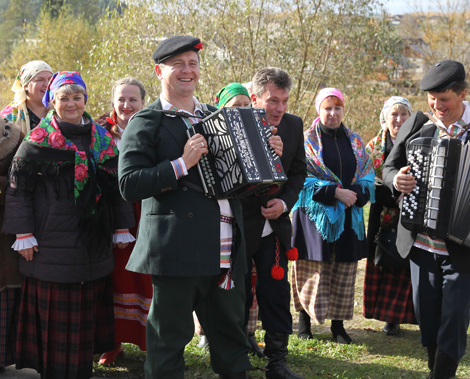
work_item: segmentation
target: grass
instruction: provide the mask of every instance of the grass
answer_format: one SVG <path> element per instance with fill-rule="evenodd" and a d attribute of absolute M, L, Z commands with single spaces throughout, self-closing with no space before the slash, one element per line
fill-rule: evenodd
<path fill-rule="evenodd" d="M 383 322 L 367 319 L 362 316 L 362 298 L 365 264 L 365 259 L 359 262 L 356 284 L 354 320 L 345 321 L 345 327 L 353 340 L 352 345 L 339 345 L 332 341 L 329 320 L 325 325 L 312 325 L 313 339 L 308 341 L 298 339 L 296 334 L 298 315 L 292 308 L 294 323 L 294 332 L 289 341 L 288 365 L 295 372 L 307 378 L 330 379 L 334 378 L 353 379 L 424 379 L 428 373 L 426 349 L 421 346 L 419 328 L 415 325 L 401 325 L 401 333 L 397 336 L 387 336 L 382 332 Z M 143 368 L 145 353 L 140 351 L 138 347 L 130 344 L 124 344 L 124 354 L 117 359 L 113 367 L 105 367 L 95 364 L 95 377 L 118 379 L 144 379 Z M 198 338 L 196 335 L 185 350 L 186 371 L 185 378 L 209 379 L 218 377 L 210 368 L 210 357 L 208 351 L 197 347 Z M 264 371 L 266 361 L 257 357 L 250 357 L 254 370 L 250 372 L 250 378 L 265 378 Z M 470 354 L 467 354 L 460 363 L 457 375 L 459 379 L 470 379 Z M 264 332 L 258 329 L 256 333 L 259 342 L 263 341 Z M 368 220 L 368 206 L 365 210 L 365 219 Z"/>
<path fill-rule="evenodd" d="M 307 378 L 346 378 L 350 379 L 405 378 L 424 379 L 428 372 L 426 351 L 421 345 L 419 339 L 420 334 L 417 325 L 402 325 L 399 336 L 387 336 L 381 332 L 384 323 L 374 320 L 365 319 L 362 315 L 362 291 L 365 263 L 363 259 L 359 264 L 356 286 L 355 315 L 353 320 L 345 322 L 345 327 L 355 343 L 348 345 L 339 345 L 332 340 L 328 322 L 323 325 L 312 325 L 314 339 L 307 341 L 298 339 L 295 333 L 290 337 L 288 363 L 291 369 Z M 133 345 L 124 343 L 124 354 L 117 359 L 113 367 L 105 367 L 95 364 L 95 377 L 137 379 L 144 378 L 143 369 L 145 354 Z M 197 347 L 198 338 L 195 336 L 185 350 L 186 370 L 185 378 L 218 378 L 210 366 L 210 357 L 208 351 Z M 250 357 L 255 370 L 250 373 L 250 378 L 264 378 L 264 369 L 266 361 L 257 357 Z M 467 354 L 460 363 L 457 378 L 470 378 L 470 356 Z M 256 333 L 258 341 L 263 341 L 263 331 L 259 330 Z M 298 315 L 292 310 L 295 330 Z"/>

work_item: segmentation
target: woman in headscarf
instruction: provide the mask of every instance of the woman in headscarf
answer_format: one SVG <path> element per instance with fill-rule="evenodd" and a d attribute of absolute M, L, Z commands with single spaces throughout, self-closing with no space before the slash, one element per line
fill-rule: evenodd
<path fill-rule="evenodd" d="M 114 350 L 104 353 L 100 358 L 99 363 L 105 365 L 111 365 L 123 351 L 122 343 L 132 343 L 138 345 L 142 351 L 146 351 L 146 321 L 153 293 L 151 276 L 126 270 L 125 267 L 136 243 L 132 242 L 124 249 L 114 248 L 115 268 L 112 274 L 113 283 L 114 305 L 115 343 Z M 105 127 L 112 136 L 117 147 L 120 147 L 121 138 L 131 117 L 144 107 L 146 91 L 143 84 L 135 78 L 128 77 L 117 80 L 114 84 L 111 93 L 112 111 L 98 119 L 97 123 Z M 130 232 L 135 237 L 137 233 L 137 228 L 140 217 L 141 203 L 136 201 L 133 205 L 136 225 Z"/>
<path fill-rule="evenodd" d="M 345 102 L 342 94 L 337 88 L 323 88 L 316 97 L 315 106 L 319 116 L 304 134 L 307 165 L 307 178 L 303 189 L 293 210 L 293 233 L 292 245 L 298 248 L 299 260 L 293 263 L 292 270 L 293 295 L 295 308 L 299 312 L 299 338 L 312 339 L 311 326 L 311 319 L 317 324 L 323 324 L 326 319 L 332 319 L 331 330 L 334 340 L 340 343 L 350 344 L 352 340 L 344 328 L 343 320 L 349 320 L 353 317 L 355 281 L 358 260 L 367 257 L 363 212 L 362 208 L 369 200 L 374 201 L 374 175 L 372 165 L 359 135 L 345 126 L 342 122 Z"/>
<path fill-rule="evenodd" d="M 385 101 L 380 117 L 381 129 L 376 137 L 369 142 L 366 149 L 372 160 L 375 172 L 376 203 L 371 205 L 368 224 L 367 239 L 369 255 L 367 261 L 364 285 L 363 308 L 364 317 L 385 321 L 383 332 L 388 335 L 397 335 L 400 330 L 400 324 L 407 323 L 416 324 L 412 300 L 411 278 L 409 268 L 375 266 L 374 262 L 376 247 L 375 238 L 380 228 L 387 228 L 396 232 L 399 215 L 398 199 L 395 198 L 390 190 L 382 181 L 382 170 L 384 162 L 392 149 L 399 129 L 412 113 L 410 102 L 404 97 L 394 96 Z"/>
<path fill-rule="evenodd" d="M 228 85 L 224 87 L 216 94 L 215 101 L 215 105 L 218 109 L 225 107 L 247 107 L 251 105 L 250 95 L 246 87 L 239 83 L 233 82 Z"/>
<path fill-rule="evenodd" d="M 2 117 L 20 126 L 22 132 L 26 134 L 32 129 L 34 129 L 47 114 L 47 110 L 41 101 L 44 95 L 53 72 L 50 66 L 45 62 L 39 60 L 35 60 L 23 65 L 19 71 L 11 89 L 15 93 L 13 102 L 12 102 L 0 112 Z"/>
<path fill-rule="evenodd" d="M 30 368 L 39 371 L 42 379 L 83 379 L 92 377 L 93 354 L 112 350 L 114 345 L 113 301 L 111 274 L 114 267 L 113 242 L 124 248 L 132 238 L 127 229 L 135 224 L 131 206 L 122 200 L 117 187 L 117 149 L 111 136 L 103 127 L 95 123 L 85 111 L 87 96 L 86 86 L 78 72 L 57 72 L 53 76 L 43 97 L 44 106 L 52 108 L 40 124 L 25 137 L 12 162 L 6 194 L 6 208 L 3 232 L 17 235 L 13 247 L 20 255 L 20 271 L 24 276 L 18 328 L 16 368 Z"/>

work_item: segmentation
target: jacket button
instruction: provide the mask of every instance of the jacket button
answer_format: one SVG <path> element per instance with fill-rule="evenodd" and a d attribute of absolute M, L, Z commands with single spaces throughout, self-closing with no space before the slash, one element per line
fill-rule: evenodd
<path fill-rule="evenodd" d="M 193 213 L 188 213 L 188 218 L 193 218 Z"/>
<path fill-rule="evenodd" d="M 187 186 L 183 186 L 180 188 L 184 191 L 187 191 Z"/>

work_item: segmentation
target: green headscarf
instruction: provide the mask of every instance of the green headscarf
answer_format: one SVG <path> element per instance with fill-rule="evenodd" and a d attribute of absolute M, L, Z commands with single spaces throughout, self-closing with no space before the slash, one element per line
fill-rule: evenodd
<path fill-rule="evenodd" d="M 248 91 L 243 85 L 239 83 L 233 82 L 226 86 L 221 89 L 217 94 L 215 100 L 215 104 L 217 108 L 222 108 L 234 97 L 238 95 L 245 95 L 249 97 Z"/>

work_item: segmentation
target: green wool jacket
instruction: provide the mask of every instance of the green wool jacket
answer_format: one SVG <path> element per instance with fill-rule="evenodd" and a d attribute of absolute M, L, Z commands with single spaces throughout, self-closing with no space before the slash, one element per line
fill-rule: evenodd
<path fill-rule="evenodd" d="M 159 99 L 135 115 L 130 121 L 122 138 L 119 159 L 119 183 L 122 196 L 129 201 L 142 201 L 142 210 L 137 241 L 126 268 L 131 271 L 155 275 L 178 276 L 199 276 L 216 275 L 220 273 L 220 212 L 218 202 L 214 199 L 208 198 L 200 192 L 185 185 L 186 180 L 198 186 L 202 186 L 196 166 L 189 169 L 184 181 L 177 180 L 170 162 L 182 156 L 187 137 L 185 122 L 179 117 L 172 117 L 159 112 L 162 107 Z M 243 235 L 241 204 L 238 200 L 229 200 L 235 218 L 233 256 L 235 252 L 236 259 L 234 267 L 238 274 L 244 274 L 246 269 L 245 245 Z"/>

